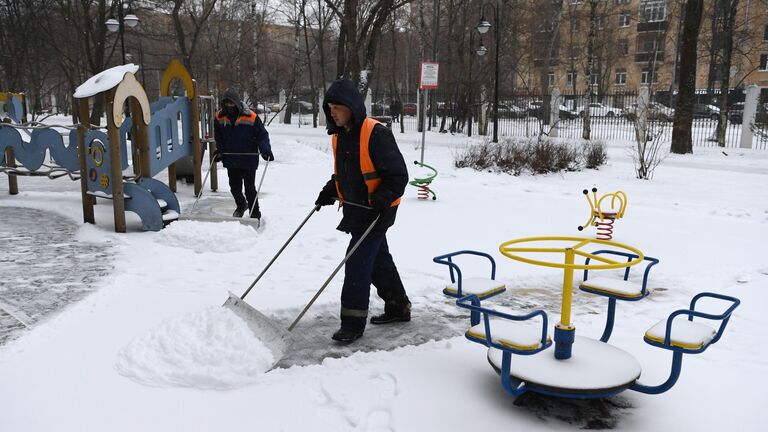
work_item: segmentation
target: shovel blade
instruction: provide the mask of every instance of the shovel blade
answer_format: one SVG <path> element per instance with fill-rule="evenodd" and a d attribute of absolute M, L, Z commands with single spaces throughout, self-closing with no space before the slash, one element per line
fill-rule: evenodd
<path fill-rule="evenodd" d="M 245 321 L 255 337 L 261 341 L 272 353 L 274 358 L 274 363 L 277 363 L 286 353 L 292 342 L 291 333 L 279 326 L 266 316 L 248 304 L 237 296 L 230 292 L 229 297 L 222 306 L 228 308 Z"/>

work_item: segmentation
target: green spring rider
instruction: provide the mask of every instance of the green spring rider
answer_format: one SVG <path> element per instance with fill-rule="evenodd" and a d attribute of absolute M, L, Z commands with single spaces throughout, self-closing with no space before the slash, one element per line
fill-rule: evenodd
<path fill-rule="evenodd" d="M 418 188 L 418 200 L 427 200 L 431 195 L 433 200 L 437 199 L 434 191 L 429 188 L 431 182 L 435 179 L 439 172 L 433 167 L 418 161 L 413 161 L 417 166 L 429 169 L 432 172 L 427 177 L 421 178 L 416 178 L 408 183 L 413 186 Z"/>

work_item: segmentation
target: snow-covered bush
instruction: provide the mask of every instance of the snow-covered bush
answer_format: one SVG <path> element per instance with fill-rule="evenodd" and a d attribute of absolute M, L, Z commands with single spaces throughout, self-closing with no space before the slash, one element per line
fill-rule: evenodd
<path fill-rule="evenodd" d="M 596 168 L 605 163 L 607 157 L 604 144 L 600 142 L 570 142 L 542 137 L 536 138 L 507 138 L 497 144 L 487 141 L 479 145 L 470 146 L 455 156 L 455 166 L 460 168 L 469 167 L 478 170 L 495 170 L 514 175 L 519 175 L 525 172 L 536 174 L 543 174 L 564 171 L 579 171 L 585 168 Z"/>

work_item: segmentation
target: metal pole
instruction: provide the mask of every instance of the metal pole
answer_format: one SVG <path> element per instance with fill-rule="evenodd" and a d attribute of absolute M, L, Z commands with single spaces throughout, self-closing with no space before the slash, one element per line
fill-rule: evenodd
<path fill-rule="evenodd" d="M 499 62 L 500 42 L 499 38 L 500 30 L 500 17 L 498 0 L 494 5 L 494 12 L 496 24 L 495 29 L 495 58 L 494 91 L 494 104 L 493 115 L 494 119 L 493 140 L 494 143 L 498 143 L 498 115 L 499 93 Z"/>
<path fill-rule="evenodd" d="M 426 121 L 426 111 L 429 105 L 429 90 L 425 88 L 424 93 L 425 97 L 424 98 L 424 105 L 422 111 L 422 125 L 423 125 L 422 129 L 421 152 L 421 156 L 420 163 L 423 164 L 424 158 L 425 138 L 426 126 L 424 122 Z"/>
<path fill-rule="evenodd" d="M 124 64 L 126 64 L 126 56 L 124 40 L 124 22 L 123 9 L 123 5 L 122 1 L 118 1 L 118 13 L 119 31 L 119 35 L 121 40 L 122 62 Z"/>

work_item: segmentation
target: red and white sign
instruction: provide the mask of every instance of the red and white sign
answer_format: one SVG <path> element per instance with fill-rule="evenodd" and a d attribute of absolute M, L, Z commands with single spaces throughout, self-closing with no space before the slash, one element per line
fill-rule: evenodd
<path fill-rule="evenodd" d="M 420 89 L 438 89 L 438 77 L 439 63 L 435 62 L 422 62 L 420 72 Z"/>

